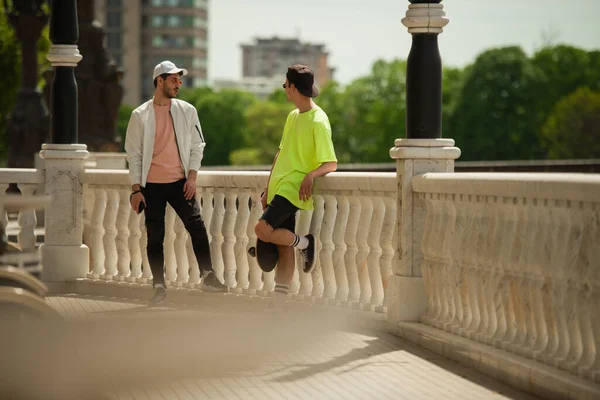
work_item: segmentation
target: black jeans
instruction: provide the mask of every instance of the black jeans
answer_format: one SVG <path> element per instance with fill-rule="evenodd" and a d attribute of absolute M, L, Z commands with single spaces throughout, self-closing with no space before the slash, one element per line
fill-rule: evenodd
<path fill-rule="evenodd" d="M 182 221 L 191 238 L 194 252 L 199 265 L 201 274 L 213 270 L 212 266 L 209 243 L 206 228 L 200 212 L 200 208 L 196 198 L 189 200 L 185 199 L 183 190 L 186 178 L 175 182 L 166 184 L 154 183 L 149 183 L 141 190 L 146 202 L 145 221 L 148 239 L 147 250 L 149 262 L 153 276 L 153 285 L 164 284 L 164 256 L 163 245 L 165 234 L 165 214 L 167 202 L 169 203 Z"/>

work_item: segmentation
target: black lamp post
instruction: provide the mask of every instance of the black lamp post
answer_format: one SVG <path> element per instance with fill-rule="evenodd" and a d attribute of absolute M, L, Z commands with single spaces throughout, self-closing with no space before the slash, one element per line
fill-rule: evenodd
<path fill-rule="evenodd" d="M 78 143 L 78 132 L 77 128 L 78 118 L 78 92 L 74 69 L 82 58 L 77 48 L 77 43 L 79 36 L 77 13 L 77 0 L 54 0 L 52 3 L 50 21 L 50 38 L 53 44 L 48 56 L 54 69 L 54 74 L 50 94 L 50 108 L 51 120 L 50 143 L 57 144 L 73 144 Z"/>
<path fill-rule="evenodd" d="M 434 139 L 442 137 L 442 66 L 438 43 L 438 36 L 448 22 L 441 4 L 442 0 L 408 0 L 411 4 L 405 18 L 402 21 L 412 35 L 412 45 L 407 62 L 406 85 L 407 106 L 406 111 L 406 130 L 407 138 L 414 139 Z"/>

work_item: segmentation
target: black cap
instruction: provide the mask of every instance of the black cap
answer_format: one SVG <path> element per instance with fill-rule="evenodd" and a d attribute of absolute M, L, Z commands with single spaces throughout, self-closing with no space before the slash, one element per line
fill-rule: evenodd
<path fill-rule="evenodd" d="M 317 97 L 319 93 L 318 89 L 314 84 L 314 74 L 312 70 L 307 66 L 299 64 L 295 64 L 288 68 L 286 75 L 289 82 L 295 85 L 295 86 L 302 95 L 309 97 Z"/>

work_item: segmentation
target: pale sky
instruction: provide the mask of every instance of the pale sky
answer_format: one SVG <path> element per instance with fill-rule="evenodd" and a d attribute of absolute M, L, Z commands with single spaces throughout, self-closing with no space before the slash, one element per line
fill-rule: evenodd
<path fill-rule="evenodd" d="M 209 0 L 209 78 L 241 79 L 241 43 L 253 43 L 253 37 L 298 37 L 303 41 L 325 44 L 330 54 L 330 65 L 336 68 L 335 79 L 344 84 L 369 73 L 372 63 L 378 59 L 408 58 L 412 37 L 401 23 L 409 4 L 408 0 Z M 554 43 L 564 43 L 587 49 L 600 49 L 600 0 L 443 0 L 442 4 L 450 22 L 439 37 L 440 51 L 444 65 L 461 67 L 473 62 L 477 54 L 488 48 L 507 45 L 520 45 L 529 55 L 543 43 L 543 36 L 551 37 Z"/>

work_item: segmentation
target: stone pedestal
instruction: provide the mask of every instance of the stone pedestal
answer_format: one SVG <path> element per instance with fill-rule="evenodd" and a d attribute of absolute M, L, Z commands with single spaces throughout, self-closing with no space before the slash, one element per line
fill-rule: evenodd
<path fill-rule="evenodd" d="M 398 194 L 397 205 L 398 215 L 396 259 L 394 263 L 394 274 L 390 279 L 388 289 L 388 322 L 396 323 L 404 321 L 417 321 L 419 317 L 426 312 L 427 300 L 421 273 L 421 266 L 423 259 L 421 244 L 423 237 L 425 214 L 426 210 L 424 202 L 414 195 L 412 188 L 412 180 L 414 176 L 430 172 L 454 172 L 454 162 L 460 155 L 460 149 L 454 146 L 454 139 L 397 139 L 394 147 L 390 149 L 390 155 L 397 163 Z"/>
<path fill-rule="evenodd" d="M 46 208 L 45 219 L 45 242 L 41 248 L 43 266 L 42 281 L 53 284 L 60 284 L 71 278 L 86 277 L 89 267 L 89 249 L 82 244 L 83 224 L 83 184 L 84 162 L 89 156 L 86 145 L 82 144 L 43 144 L 40 156 L 44 159 L 45 167 L 45 182 L 46 194 L 50 195 L 52 199 L 51 204 Z"/>

